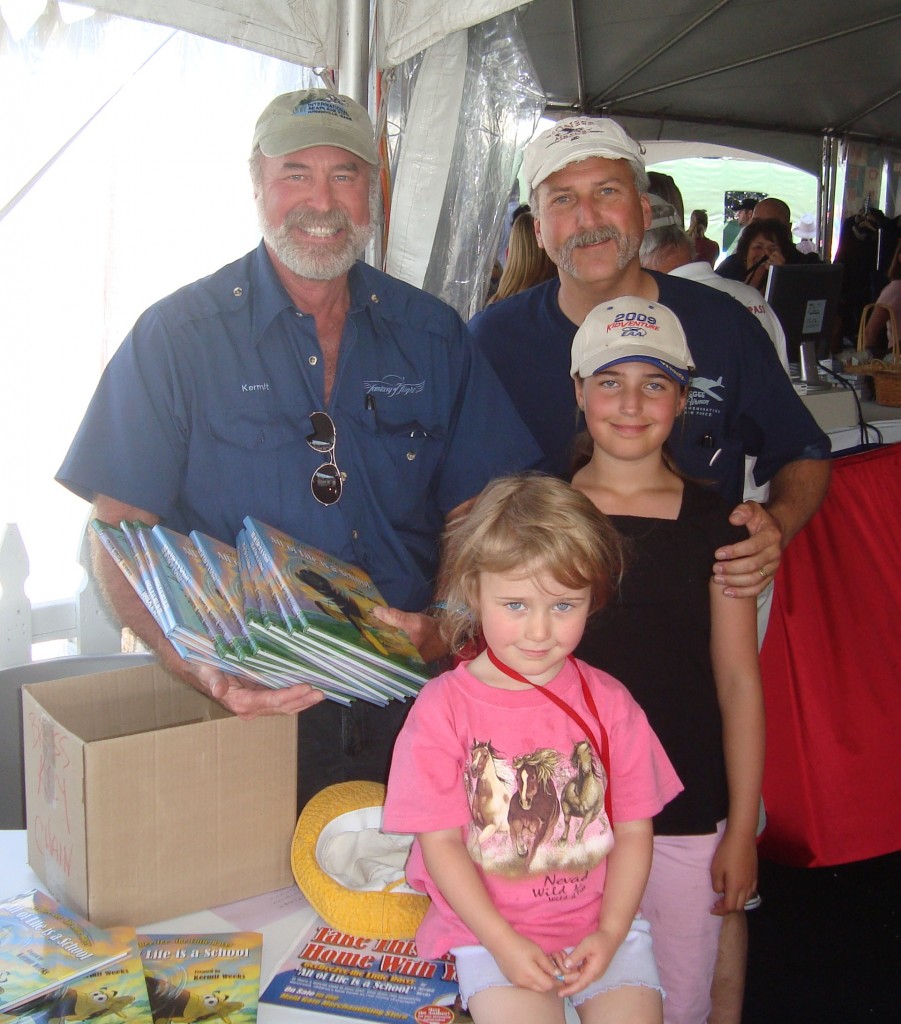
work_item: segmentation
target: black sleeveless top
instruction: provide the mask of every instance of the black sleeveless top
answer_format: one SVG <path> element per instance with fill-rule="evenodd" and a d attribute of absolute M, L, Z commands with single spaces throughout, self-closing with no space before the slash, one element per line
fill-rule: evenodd
<path fill-rule="evenodd" d="M 676 521 L 611 515 L 612 524 L 631 542 L 622 586 L 606 607 L 590 619 L 576 656 L 620 679 L 641 705 L 686 788 L 654 820 L 655 835 L 711 834 L 729 809 L 722 741 L 722 726 L 710 655 L 710 605 L 708 588 L 717 548 L 747 538 L 747 529 L 729 524 L 730 507 L 715 493 L 686 480 L 679 517 Z"/>

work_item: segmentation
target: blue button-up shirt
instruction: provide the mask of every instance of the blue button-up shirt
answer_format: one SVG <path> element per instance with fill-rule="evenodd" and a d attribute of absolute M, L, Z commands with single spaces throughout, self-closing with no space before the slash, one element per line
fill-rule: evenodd
<path fill-rule="evenodd" d="M 324 397 L 324 361 L 313 318 L 294 306 L 278 279 L 262 242 L 256 250 L 207 278 L 182 289 L 146 310 L 109 364 L 56 479 L 90 501 L 99 493 L 152 513 L 180 533 L 198 529 L 233 544 L 247 514 L 368 570 L 389 604 L 415 611 L 429 603 L 437 561 L 437 543 L 447 512 L 474 495 L 494 476 L 535 465 L 540 452 L 457 313 L 435 298 L 359 262 L 349 272 L 351 302 L 342 337 L 335 379 L 328 404 Z M 327 411 L 336 425 L 335 461 L 345 478 L 341 500 L 327 508 L 312 498 L 310 479 L 325 457 L 307 445 L 311 411 Z"/>

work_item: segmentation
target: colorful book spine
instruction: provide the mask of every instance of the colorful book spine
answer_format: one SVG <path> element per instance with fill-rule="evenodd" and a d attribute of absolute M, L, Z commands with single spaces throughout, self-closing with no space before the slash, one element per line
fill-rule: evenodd
<path fill-rule="evenodd" d="M 158 524 L 152 528 L 152 536 L 160 553 L 168 563 L 183 589 L 197 609 L 208 631 L 212 633 L 218 654 L 226 661 L 243 661 L 249 651 L 241 633 L 241 627 L 235 619 L 231 609 L 218 589 L 193 541 L 185 535 Z"/>

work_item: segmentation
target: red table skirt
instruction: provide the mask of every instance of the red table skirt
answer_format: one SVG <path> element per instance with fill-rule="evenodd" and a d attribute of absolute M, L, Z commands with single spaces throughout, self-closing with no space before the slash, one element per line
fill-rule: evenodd
<path fill-rule="evenodd" d="M 821 509 L 788 547 L 777 576 L 773 605 L 761 657 L 767 720 L 767 752 L 763 792 L 769 821 L 761 838 L 760 853 L 774 861 L 796 866 L 829 866 L 868 858 L 901 850 L 901 498 L 901 443 L 835 461 L 829 493 Z"/>

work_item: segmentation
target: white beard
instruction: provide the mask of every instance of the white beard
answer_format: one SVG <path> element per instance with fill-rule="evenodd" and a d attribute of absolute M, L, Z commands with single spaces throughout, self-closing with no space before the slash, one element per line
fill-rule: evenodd
<path fill-rule="evenodd" d="M 311 280 L 333 280 L 346 274 L 363 252 L 373 233 L 373 224 L 357 225 L 341 210 L 332 210 L 321 213 L 303 209 L 291 210 L 279 227 L 273 227 L 265 218 L 262 201 L 258 199 L 257 203 L 259 224 L 264 240 L 280 262 L 296 275 Z M 345 231 L 340 246 L 329 250 L 314 243 L 307 244 L 292 231 L 294 227 L 311 231 Z"/>

